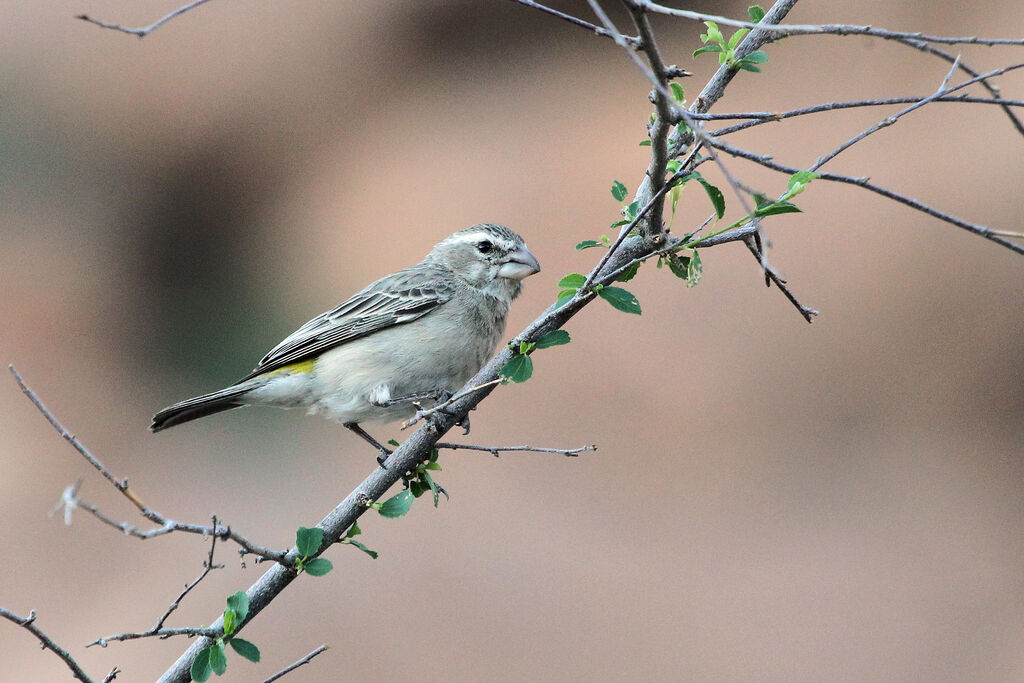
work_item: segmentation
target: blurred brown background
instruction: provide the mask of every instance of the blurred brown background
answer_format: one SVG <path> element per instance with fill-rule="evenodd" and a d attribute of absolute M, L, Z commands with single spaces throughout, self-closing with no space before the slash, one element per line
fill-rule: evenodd
<path fill-rule="evenodd" d="M 365 542 L 382 554 L 376 562 L 348 547 L 329 552 L 336 570 L 325 578 L 300 580 L 243 634 L 264 651 L 259 666 L 231 657 L 227 681 L 261 680 L 324 642 L 332 649 L 285 680 L 1018 681 L 1024 679 L 1024 305 L 1024 259 L 990 243 L 854 188 L 816 183 L 798 200 L 806 213 L 770 220 L 771 260 L 821 318 L 809 327 L 775 289 L 767 290 L 747 250 L 734 244 L 704 253 L 705 279 L 695 290 L 650 267 L 629 285 L 645 308 L 638 319 L 597 303 L 568 325 L 574 344 L 537 354 L 534 380 L 498 390 L 473 417 L 473 444 L 600 445 L 588 456 L 444 454 L 441 481 L 453 495 L 436 510 L 421 501 L 403 520 L 364 517 Z M 644 79 L 611 42 L 508 2 L 209 2 L 141 41 L 72 19 L 79 12 L 130 25 L 145 25 L 180 3 L 78 0 L 0 4 L 0 274 L 0 361 L 14 363 L 66 425 L 157 509 L 176 519 L 203 522 L 213 513 L 268 546 L 287 547 L 297 526 L 314 524 L 374 467 L 373 454 L 340 426 L 293 411 L 239 410 L 153 436 L 145 429 L 155 409 L 234 380 L 293 328 L 381 275 L 415 262 L 442 236 L 478 221 L 504 222 L 524 235 L 544 266 L 513 310 L 510 336 L 552 302 L 561 275 L 588 269 L 598 254 L 571 248 L 617 219 L 611 179 L 636 187 L 647 161 L 639 142 L 649 110 Z M 40 625 L 100 678 L 116 664 L 124 681 L 154 680 L 179 654 L 185 641 L 140 641 L 82 650 L 99 635 L 147 628 L 200 569 L 207 545 L 195 537 L 130 540 L 79 512 L 70 528 L 46 514 L 64 486 L 83 475 L 83 497 L 133 524 L 142 520 L 49 427 L 8 379 L 0 380 L 0 604 L 23 614 L 38 609 Z M 995 107 L 939 104 L 912 115 L 841 156 L 827 169 L 864 176 L 984 225 L 1020 231 L 1024 143 Z M 834 100 L 933 93 L 947 72 L 943 63 L 878 40 L 807 37 L 771 46 L 763 75 L 741 74 L 716 111 L 777 110 Z M 844 22 L 951 35 L 1024 36 L 1020 1 L 949 2 L 862 2 L 825 1 L 798 4 L 795 22 Z M 889 112 L 860 110 L 761 127 L 736 142 L 801 167 Z M 224 548 L 224 563 L 169 621 L 172 626 L 207 623 L 262 572 Z M 69 680 L 69 673 L 25 631 L 1 622 L 0 681 Z M 691 60 L 700 24 L 658 20 L 665 58 L 697 73 L 685 86 L 693 95 L 716 66 L 714 56 Z M 1020 48 L 964 48 L 964 60 L 982 70 L 1021 60 Z M 691 230 L 710 211 L 704 194 L 692 187 L 684 195 L 675 231 Z M 772 195 L 786 180 L 731 160 L 733 172 Z M 703 3 L 689 7 L 743 16 L 746 3 Z M 1000 78 L 1007 97 L 1024 98 L 1024 76 Z M 583 1 L 558 6 L 589 17 Z"/>

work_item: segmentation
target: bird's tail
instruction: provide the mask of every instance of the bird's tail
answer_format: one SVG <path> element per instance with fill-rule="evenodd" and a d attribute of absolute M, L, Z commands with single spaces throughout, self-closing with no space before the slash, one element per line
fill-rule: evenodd
<path fill-rule="evenodd" d="M 219 412 L 246 405 L 243 401 L 239 400 L 244 394 L 251 390 L 253 386 L 243 386 L 235 385 L 218 391 L 179 402 L 160 411 L 154 415 L 150 430 L 154 433 L 173 426 Z"/>

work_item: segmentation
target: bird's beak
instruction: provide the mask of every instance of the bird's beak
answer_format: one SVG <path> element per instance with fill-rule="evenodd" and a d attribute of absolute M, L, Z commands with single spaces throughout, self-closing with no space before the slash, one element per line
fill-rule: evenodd
<path fill-rule="evenodd" d="M 530 251 L 524 246 L 508 255 L 508 260 L 501 266 L 497 272 L 498 277 L 516 280 L 521 280 L 540 271 L 540 264 Z"/>

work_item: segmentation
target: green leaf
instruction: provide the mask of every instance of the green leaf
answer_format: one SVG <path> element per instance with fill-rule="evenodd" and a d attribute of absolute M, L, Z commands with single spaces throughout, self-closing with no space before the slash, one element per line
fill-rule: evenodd
<path fill-rule="evenodd" d="M 576 250 L 582 250 L 595 247 L 600 247 L 604 246 L 600 241 L 594 240 L 585 240 L 578 243 L 575 247 Z"/>
<path fill-rule="evenodd" d="M 415 498 L 409 490 L 404 490 L 384 502 L 378 510 L 379 514 L 388 518 L 394 518 L 399 517 L 407 513 L 411 507 Z"/>
<path fill-rule="evenodd" d="M 362 532 L 360 528 L 356 522 L 353 523 L 346 533 L 346 538 L 351 538 L 355 536 L 360 535 Z"/>
<path fill-rule="evenodd" d="M 715 42 L 723 45 L 725 41 L 723 35 L 715 22 L 711 21 L 704 21 L 704 22 L 708 29 L 706 34 L 707 38 L 707 42 Z"/>
<path fill-rule="evenodd" d="M 442 471 L 442 467 L 439 463 L 435 462 L 429 462 L 424 465 L 424 469 L 430 471 Z"/>
<path fill-rule="evenodd" d="M 226 672 L 227 662 L 223 644 L 217 643 L 209 647 L 209 664 L 210 668 L 216 675 L 221 676 Z"/>
<path fill-rule="evenodd" d="M 571 340 L 568 332 L 564 330 L 554 330 L 543 335 L 536 340 L 536 349 L 542 349 L 560 345 L 568 344 Z"/>
<path fill-rule="evenodd" d="M 233 609 L 228 608 L 224 611 L 223 618 L 224 635 L 229 636 L 235 632 L 238 623 L 237 614 Z"/>
<path fill-rule="evenodd" d="M 211 673 L 211 669 L 209 660 L 211 645 L 199 651 L 194 659 L 190 669 L 191 678 L 198 683 L 205 683 L 209 678 Z"/>
<path fill-rule="evenodd" d="M 682 184 L 675 182 L 670 190 L 671 202 L 671 209 L 670 228 L 674 223 L 674 219 L 676 212 L 678 202 L 681 194 Z"/>
<path fill-rule="evenodd" d="M 626 282 L 634 278 L 638 271 L 641 264 L 639 261 L 628 268 L 615 278 L 616 281 L 622 282 Z"/>
<path fill-rule="evenodd" d="M 228 642 L 237 654 L 250 661 L 256 663 L 260 662 L 260 653 L 258 647 L 249 641 L 239 638 L 233 638 Z"/>
<path fill-rule="evenodd" d="M 586 281 L 586 277 L 584 275 L 577 273 L 572 273 L 565 276 L 557 283 L 557 286 L 563 289 L 577 289 L 583 285 Z"/>
<path fill-rule="evenodd" d="M 671 252 L 666 258 L 671 272 L 678 278 L 686 280 L 688 279 L 688 266 L 690 261 L 690 257 L 683 257 Z"/>
<path fill-rule="evenodd" d="M 759 23 L 764 18 L 765 12 L 759 5 L 753 5 L 748 8 L 748 15 L 752 23 Z"/>
<path fill-rule="evenodd" d="M 718 45 L 714 44 L 709 45 L 705 45 L 701 47 L 694 51 L 692 56 L 696 57 L 702 54 L 709 53 L 722 53 L 722 47 Z"/>
<path fill-rule="evenodd" d="M 392 446 L 397 447 L 401 446 L 400 445 L 400 444 L 397 440 L 393 439 L 389 439 L 387 443 Z"/>
<path fill-rule="evenodd" d="M 431 451 L 428 460 L 431 463 L 436 463 L 439 457 L 439 450 L 435 447 L 431 449 Z"/>
<path fill-rule="evenodd" d="M 616 309 L 624 312 L 636 314 L 641 314 L 641 308 L 635 296 L 626 290 L 621 288 L 610 286 L 606 286 L 598 292 L 599 296 L 607 301 Z"/>
<path fill-rule="evenodd" d="M 249 608 L 249 598 L 244 591 L 239 591 L 227 598 L 227 604 L 229 608 L 233 610 L 236 614 L 239 624 L 243 622 L 247 616 Z"/>
<path fill-rule="evenodd" d="M 718 218 L 720 219 L 724 216 L 725 208 L 725 203 L 724 196 L 720 189 L 707 181 L 703 177 L 700 173 L 695 171 L 684 177 L 684 182 L 694 178 L 702 185 L 712 203 Z"/>
<path fill-rule="evenodd" d="M 735 48 L 745 36 L 749 33 L 750 29 L 746 28 L 739 28 L 730 38 L 728 42 L 728 48 Z"/>
<path fill-rule="evenodd" d="M 409 490 L 415 498 L 418 498 L 430 488 L 424 481 L 418 479 L 410 481 Z"/>
<path fill-rule="evenodd" d="M 745 56 L 741 61 L 756 64 L 766 63 L 768 61 L 768 57 L 767 53 L 761 50 L 757 50 Z"/>
<path fill-rule="evenodd" d="M 628 222 L 632 222 L 636 217 L 640 207 L 639 201 L 637 200 L 629 204 L 624 210 L 624 214 Z"/>
<path fill-rule="evenodd" d="M 322 557 L 318 557 L 308 561 L 305 566 L 305 572 L 310 575 L 316 577 L 322 576 L 330 572 L 333 568 L 333 564 L 328 560 Z"/>
<path fill-rule="evenodd" d="M 296 546 L 300 556 L 307 557 L 315 554 L 320 548 L 323 538 L 323 529 L 317 527 L 311 528 L 303 527 L 299 527 L 296 534 Z"/>
<path fill-rule="evenodd" d="M 697 286 L 701 278 L 703 270 L 701 260 L 696 250 L 695 250 L 687 265 L 687 286 L 692 287 Z"/>
<path fill-rule="evenodd" d="M 755 211 L 755 215 L 760 217 L 798 212 L 802 212 L 797 206 L 789 202 L 781 201 L 783 202 L 774 202 L 760 206 Z"/>
<path fill-rule="evenodd" d="M 432 491 L 434 503 L 434 508 L 438 507 L 440 490 L 429 473 L 425 471 L 421 474 L 423 479 L 431 491 Z"/>
<path fill-rule="evenodd" d="M 677 103 L 683 103 L 685 99 L 684 88 L 679 84 L 675 82 L 668 84 L 673 98 Z"/>
<path fill-rule="evenodd" d="M 816 173 L 808 171 L 799 171 L 791 176 L 788 182 L 786 197 L 790 198 L 800 194 L 806 189 L 806 185 L 820 176 Z"/>
<path fill-rule="evenodd" d="M 737 62 L 735 66 L 739 69 L 749 71 L 749 72 L 760 73 L 760 69 L 757 67 L 743 60 Z"/>
<path fill-rule="evenodd" d="M 614 180 L 612 185 L 611 192 L 613 197 L 619 202 L 623 201 L 628 193 L 626 186 L 618 180 Z"/>
<path fill-rule="evenodd" d="M 516 355 L 501 368 L 500 375 L 514 382 L 519 383 L 527 381 L 532 376 L 533 368 L 533 364 L 529 356 L 521 355 Z"/>
<path fill-rule="evenodd" d="M 361 543 L 357 541 L 351 540 L 347 542 L 352 545 L 368 555 L 373 559 L 377 559 L 379 555 L 378 552 L 371 550 Z"/>
<path fill-rule="evenodd" d="M 680 170 L 683 164 L 678 160 L 672 159 L 666 163 L 666 170 L 668 174 L 674 174 Z"/>
<path fill-rule="evenodd" d="M 573 296 L 576 292 L 576 290 L 567 290 L 560 293 L 555 303 L 555 308 L 556 310 L 572 300 Z"/>

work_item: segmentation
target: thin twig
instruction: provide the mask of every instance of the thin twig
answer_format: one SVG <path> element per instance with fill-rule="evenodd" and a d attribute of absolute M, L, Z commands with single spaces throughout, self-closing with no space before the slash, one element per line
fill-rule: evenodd
<path fill-rule="evenodd" d="M 76 18 L 98 26 L 102 28 L 113 30 L 129 34 L 134 35 L 141 39 L 170 20 L 208 1 L 209 0 L 194 0 L 194 1 L 178 8 L 166 15 L 147 27 L 132 28 L 95 19 L 85 14 L 77 15 Z"/>
<path fill-rule="evenodd" d="M 443 410 L 470 393 L 478 391 L 495 386 L 505 381 L 500 378 L 478 386 L 471 387 L 465 391 L 455 394 L 448 399 L 435 405 L 428 409 L 418 410 L 414 416 L 401 425 L 402 430 L 414 425 L 421 420 Z"/>
<path fill-rule="evenodd" d="M 900 32 L 868 26 L 860 26 L 840 24 L 805 25 L 791 24 L 775 24 L 767 22 L 755 23 L 714 15 L 667 7 L 645 0 L 640 3 L 649 11 L 699 21 L 712 21 L 718 24 L 755 29 L 762 29 L 774 32 L 777 38 L 793 35 L 835 35 L 839 36 L 858 35 L 866 35 L 891 40 L 916 40 L 934 43 L 955 44 L 976 44 L 989 46 L 1002 45 L 1024 45 L 1024 39 L 932 36 L 916 32 Z"/>
<path fill-rule="evenodd" d="M 72 672 L 74 677 L 85 683 L 94 683 L 93 679 L 89 677 L 73 657 L 63 648 L 55 642 L 34 624 L 36 613 L 33 609 L 27 617 L 22 617 L 0 606 L 0 616 L 5 618 L 29 631 L 37 638 L 44 649 L 48 649 L 58 656 Z M 103 680 L 104 682 L 113 680 L 119 672 L 115 667 Z"/>
<path fill-rule="evenodd" d="M 119 480 L 70 432 L 60 422 L 35 393 L 27 385 L 15 367 L 10 364 L 9 369 L 21 390 L 59 434 L 121 493 L 132 502 L 144 517 L 159 527 L 144 532 L 125 522 L 119 522 L 99 511 L 95 506 L 75 498 L 71 504 L 86 510 L 108 525 L 136 538 L 147 539 L 177 531 L 204 536 L 216 535 L 223 539 L 230 539 L 240 546 L 247 552 L 280 563 L 288 563 L 286 551 L 277 551 L 255 544 L 225 525 L 208 526 L 181 522 L 168 518 L 149 507 L 128 487 L 127 480 Z"/>
<path fill-rule="evenodd" d="M 825 156 L 821 157 L 808 170 L 815 171 L 829 161 L 875 132 L 892 125 L 902 117 L 930 103 L 940 97 L 948 95 L 985 79 L 1024 67 L 1024 63 L 1009 66 L 994 70 L 982 75 L 977 76 L 952 87 L 947 86 L 949 79 L 957 68 L 956 61 L 947 74 L 939 89 L 930 96 L 925 97 L 911 105 L 871 126 L 843 143 Z"/>
<path fill-rule="evenodd" d="M 564 449 L 540 447 L 536 447 L 527 445 L 517 446 L 486 446 L 462 444 L 445 442 L 440 442 L 434 445 L 439 449 L 462 450 L 470 450 L 488 452 L 498 458 L 499 452 L 529 452 L 554 453 L 572 457 L 578 456 L 579 453 L 589 451 L 597 451 L 597 445 L 591 445 L 570 449 Z"/>
<path fill-rule="evenodd" d="M 575 25 L 586 29 L 602 37 L 613 38 L 612 34 L 606 29 L 600 27 L 574 16 L 562 12 L 530 0 L 511 0 L 518 4 L 539 10 L 559 18 Z M 626 37 L 625 40 L 635 46 L 639 44 L 639 39 L 634 37 Z"/>
<path fill-rule="evenodd" d="M 900 43 L 952 63 L 956 62 L 959 69 L 971 76 L 979 76 L 978 72 L 968 66 L 961 61 L 959 55 L 954 55 L 919 40 L 911 39 L 895 39 Z M 1024 135 L 1024 124 L 1010 108 L 1009 101 L 1003 101 L 1002 108 L 1019 134 Z M 1000 88 L 987 80 L 983 80 L 981 84 L 992 96 L 996 100 L 1001 100 Z"/>
<path fill-rule="evenodd" d="M 225 565 L 219 565 L 214 563 L 214 556 L 217 539 L 217 535 L 211 535 L 211 540 L 210 547 L 207 559 L 203 563 L 204 568 L 201 574 L 189 584 L 185 586 L 181 593 L 177 596 L 151 630 L 157 631 L 163 628 L 165 622 L 169 617 L 179 606 L 184 597 L 198 585 L 212 570 L 223 568 Z M 212 519 L 213 526 L 217 527 L 217 519 L 215 515 Z"/>
<path fill-rule="evenodd" d="M 825 103 L 781 112 L 691 113 L 694 119 L 707 121 L 716 120 L 748 119 L 740 123 L 710 131 L 709 135 L 719 137 L 766 123 L 772 123 L 799 116 L 852 108 L 887 106 L 919 102 L 927 96 L 915 96 Z M 962 103 L 998 105 L 1002 107 L 1024 107 L 1024 100 L 1009 100 L 972 96 L 965 94 L 945 96 L 932 99 L 931 102 L 942 103 Z"/>
<path fill-rule="evenodd" d="M 104 648 L 111 642 L 123 641 L 155 637 L 161 640 L 176 636 L 218 638 L 224 634 L 222 627 L 180 627 L 176 628 L 163 628 L 155 630 L 149 630 L 142 632 L 132 632 L 116 634 L 99 638 L 85 646 L 90 647 L 97 645 Z"/>
<path fill-rule="evenodd" d="M 264 680 L 262 683 L 271 683 L 279 679 L 290 672 L 307 663 L 315 657 L 330 648 L 326 645 L 322 645 L 302 658 L 270 677 Z"/>
<path fill-rule="evenodd" d="M 940 220 L 944 221 L 990 240 L 1019 254 L 1024 255 L 1024 246 L 1018 245 L 1000 237 L 1000 233 L 983 226 L 969 222 L 934 208 L 919 201 L 905 196 L 887 188 L 871 183 L 867 177 L 855 177 L 831 173 L 818 173 L 820 179 L 848 184 L 863 188 L 908 206 Z M 747 159 L 772 170 L 791 175 L 805 169 L 790 166 L 774 162 L 770 156 L 759 155 L 715 139 L 711 144 L 717 148 L 731 155 Z"/>

